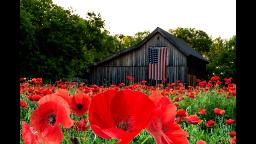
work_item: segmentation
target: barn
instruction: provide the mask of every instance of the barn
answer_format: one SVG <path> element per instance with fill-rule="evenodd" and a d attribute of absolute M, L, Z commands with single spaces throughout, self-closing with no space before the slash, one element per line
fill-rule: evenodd
<path fill-rule="evenodd" d="M 117 84 L 123 82 L 127 82 L 127 76 L 133 76 L 135 83 L 144 80 L 149 81 L 149 84 L 155 84 L 160 83 L 164 81 L 170 83 L 175 82 L 179 80 L 187 85 L 193 85 L 197 79 L 206 79 L 206 65 L 209 62 L 197 52 L 190 47 L 184 40 L 177 38 L 168 32 L 158 27 L 146 37 L 139 43 L 129 48 L 120 51 L 92 65 L 90 69 L 88 82 L 101 85 L 104 84 Z"/>

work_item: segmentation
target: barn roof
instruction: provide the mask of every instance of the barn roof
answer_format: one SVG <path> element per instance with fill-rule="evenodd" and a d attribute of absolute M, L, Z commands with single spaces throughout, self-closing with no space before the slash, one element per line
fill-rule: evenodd
<path fill-rule="evenodd" d="M 158 27 L 145 38 L 139 43 L 129 48 L 124 49 L 106 58 L 101 61 L 94 64 L 94 66 L 95 66 L 113 59 L 126 53 L 134 50 L 139 48 L 143 45 L 157 33 L 159 33 L 172 44 L 181 51 L 184 55 L 189 56 L 193 56 L 208 63 L 208 61 L 197 52 L 191 47 L 183 40 L 174 36 L 168 32 Z"/>

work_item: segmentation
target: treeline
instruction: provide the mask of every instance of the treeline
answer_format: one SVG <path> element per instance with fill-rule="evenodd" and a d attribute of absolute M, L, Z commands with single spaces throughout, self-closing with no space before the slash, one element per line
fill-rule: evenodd
<path fill-rule="evenodd" d="M 214 39 L 210 37 L 207 33 L 201 30 L 197 30 L 193 28 L 177 28 L 175 29 L 171 29 L 168 31 L 177 37 L 181 38 L 186 41 L 189 45 L 206 58 L 209 62 L 208 66 L 207 64 L 207 68 L 208 78 L 209 78 L 213 75 L 217 75 L 221 77 L 221 79 L 225 78 L 226 77 L 232 77 L 235 82 L 236 74 L 236 37 L 235 35 L 233 36 L 229 39 L 223 39 L 220 37 Z"/>
<path fill-rule="evenodd" d="M 83 19 L 71 11 L 73 10 L 64 10 L 63 8 L 53 4 L 51 0 L 21 0 L 20 9 L 20 49 L 19 53 L 20 71 L 20 75 L 30 77 L 42 77 L 46 79 L 54 79 L 78 77 L 84 77 L 89 65 L 96 61 L 100 60 L 104 57 L 117 51 L 119 47 L 119 43 L 117 37 L 109 35 L 109 32 L 104 29 L 104 22 L 99 14 L 98 15 L 92 12 L 87 13 L 88 19 Z"/>
<path fill-rule="evenodd" d="M 52 0 L 20 0 L 20 33 L 19 70 L 21 76 L 32 77 L 42 77 L 46 80 L 48 79 L 53 80 L 77 77 L 86 78 L 86 72 L 88 72 L 88 67 L 95 62 L 99 61 L 112 54 L 123 49 L 131 46 L 139 42 L 150 33 L 149 31 L 139 32 L 132 36 L 127 36 L 122 34 L 113 36 L 106 30 L 104 21 L 99 14 L 95 14 L 94 12 L 87 12 L 87 19 L 84 19 L 74 13 L 72 9 L 66 10 L 59 6 L 53 4 Z M 209 74 L 213 73 L 217 74 L 224 73 L 222 75 L 233 76 L 235 72 L 235 36 L 227 41 L 220 38 L 212 40 L 205 32 L 193 29 L 179 28 L 171 31 L 175 35 L 182 38 L 190 44 L 194 48 L 209 59 L 210 64 L 208 66 Z"/>

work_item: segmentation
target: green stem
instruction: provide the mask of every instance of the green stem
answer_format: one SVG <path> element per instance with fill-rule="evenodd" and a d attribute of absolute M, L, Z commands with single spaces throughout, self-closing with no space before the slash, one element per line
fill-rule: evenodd
<path fill-rule="evenodd" d="M 145 139 L 144 140 L 141 144 L 144 144 L 151 136 L 150 135 Z"/>

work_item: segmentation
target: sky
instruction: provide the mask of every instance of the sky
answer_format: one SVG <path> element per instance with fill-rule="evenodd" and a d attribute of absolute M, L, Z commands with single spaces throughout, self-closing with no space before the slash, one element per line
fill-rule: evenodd
<path fill-rule="evenodd" d="M 96 13 L 100 13 L 103 20 L 105 20 L 105 27 L 112 35 L 116 34 L 133 35 L 138 32 L 147 31 L 152 32 L 157 26 L 167 31 L 170 29 L 176 29 L 177 27 L 188 28 L 194 28 L 205 32 L 213 38 L 220 37 L 224 39 L 228 39 L 235 35 L 236 35 L 236 0 L 53 0 L 53 3 L 59 5 L 65 9 L 72 8 L 76 14 L 80 15 L 82 18 L 86 18 L 86 14 L 88 11 L 92 11 Z"/>

